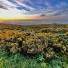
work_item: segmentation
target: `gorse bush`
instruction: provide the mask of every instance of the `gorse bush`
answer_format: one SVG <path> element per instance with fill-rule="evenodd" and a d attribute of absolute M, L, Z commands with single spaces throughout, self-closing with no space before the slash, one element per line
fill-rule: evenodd
<path fill-rule="evenodd" d="M 34 26 L 32 31 L 31 29 L 30 31 L 31 27 L 27 29 L 24 31 L 20 30 L 22 29 L 17 30 L 19 29 L 14 30 L 16 29 L 11 30 L 13 29 L 6 29 L 0 30 L 0 48 L 4 48 L 5 49 L 10 53 L 14 53 L 14 54 L 18 52 L 20 53 L 24 53 L 34 55 L 40 53 L 41 53 L 47 58 L 51 58 L 57 55 L 64 55 L 62 54 L 67 55 L 68 53 L 68 49 L 67 45 L 68 47 L 67 40 L 68 40 L 67 36 L 67 32 L 65 32 L 61 34 L 54 32 L 48 31 L 50 30 L 54 29 L 51 27 L 51 29 L 49 27 L 49 30 L 47 30 L 48 32 L 43 31 L 45 32 L 43 32 L 39 30 L 38 32 L 34 30 L 35 29 Z M 21 26 L 17 27 L 20 28 L 20 27 Z M 46 29 L 45 27 L 44 31 Z"/>
<path fill-rule="evenodd" d="M 62 25 L 64 26 L 60 25 L 56 26 L 52 25 L 32 26 L 23 26 L 17 25 L 19 26 L 11 25 L 2 25 L 0 28 L 0 68 L 67 68 L 68 66 L 68 60 L 67 62 L 68 58 L 68 32 L 67 28 L 68 29 L 67 25 Z"/>

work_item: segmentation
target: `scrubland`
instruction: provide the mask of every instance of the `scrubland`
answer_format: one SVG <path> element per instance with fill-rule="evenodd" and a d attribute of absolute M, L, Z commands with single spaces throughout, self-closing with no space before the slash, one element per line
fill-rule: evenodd
<path fill-rule="evenodd" d="M 0 24 L 0 68 L 68 68 L 68 24 L 54 24 L 38 25 L 25 25 L 27 26 L 21 25 L 8 25 Z"/>

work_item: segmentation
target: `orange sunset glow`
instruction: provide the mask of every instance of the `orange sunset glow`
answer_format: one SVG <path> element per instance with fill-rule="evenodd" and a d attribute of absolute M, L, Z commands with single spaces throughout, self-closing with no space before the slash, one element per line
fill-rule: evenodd
<path fill-rule="evenodd" d="M 0 21 L 12 20 L 32 20 L 37 19 L 41 19 L 41 17 L 39 16 L 20 16 L 16 17 L 10 17 L 12 18 L 8 17 L 9 18 L 5 17 L 0 17 Z"/>

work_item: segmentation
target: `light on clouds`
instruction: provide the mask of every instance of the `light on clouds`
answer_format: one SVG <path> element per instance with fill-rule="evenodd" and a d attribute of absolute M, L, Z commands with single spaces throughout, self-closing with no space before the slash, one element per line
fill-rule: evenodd
<path fill-rule="evenodd" d="M 13 19 L 18 18 L 16 19 L 20 18 L 18 19 L 22 18 L 20 19 L 26 18 L 27 20 L 28 16 L 30 17 L 35 16 L 33 18 L 37 17 L 35 18 L 37 18 L 45 16 L 45 19 L 48 15 L 48 17 L 51 16 L 49 17 L 54 16 L 58 16 L 56 17 L 62 16 L 66 16 L 67 18 L 68 8 L 68 0 L 0 0 L 0 19 Z"/>

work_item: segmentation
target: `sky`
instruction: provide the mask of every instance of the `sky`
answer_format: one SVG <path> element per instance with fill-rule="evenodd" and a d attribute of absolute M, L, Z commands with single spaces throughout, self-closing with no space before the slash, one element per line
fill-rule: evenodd
<path fill-rule="evenodd" d="M 68 0 L 0 0 L 0 21 L 3 20 L 29 20 L 38 19 L 42 19 L 45 20 L 43 19 L 50 21 L 61 21 L 68 22 Z"/>

